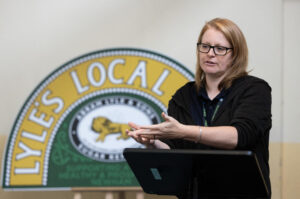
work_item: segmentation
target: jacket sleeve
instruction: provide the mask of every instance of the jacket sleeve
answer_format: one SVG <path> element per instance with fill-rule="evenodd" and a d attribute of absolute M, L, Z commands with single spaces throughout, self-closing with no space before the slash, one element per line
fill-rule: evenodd
<path fill-rule="evenodd" d="M 235 108 L 233 112 L 233 118 L 230 125 L 236 127 L 238 134 L 238 138 L 237 149 L 252 149 L 258 141 L 268 142 L 269 136 L 269 131 L 271 127 L 271 89 L 269 85 L 265 81 L 261 80 L 255 80 L 257 81 L 249 82 L 240 97 L 235 103 Z"/>
<path fill-rule="evenodd" d="M 190 89 L 191 89 L 195 88 L 193 87 L 194 83 L 192 82 L 188 83 L 184 86 L 177 90 L 173 97 L 172 98 L 169 102 L 168 107 L 168 115 L 174 118 L 181 123 L 186 124 L 193 124 L 193 121 L 190 115 L 189 111 L 190 97 L 189 98 L 190 93 Z M 170 148 L 175 149 L 173 148 L 182 149 L 184 148 L 187 149 L 194 147 L 195 144 L 188 141 L 186 141 L 182 139 L 171 139 L 169 140 L 161 140 L 170 146 Z"/>

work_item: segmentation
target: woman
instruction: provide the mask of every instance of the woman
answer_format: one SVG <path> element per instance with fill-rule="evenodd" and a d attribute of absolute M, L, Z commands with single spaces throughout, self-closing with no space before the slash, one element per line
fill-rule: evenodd
<path fill-rule="evenodd" d="M 241 31 L 236 24 L 227 19 L 216 18 L 206 23 L 199 36 L 197 46 L 197 65 L 195 82 L 189 82 L 177 91 L 169 102 L 168 114 L 162 113 L 165 122 L 156 125 L 142 126 L 132 123 L 128 124 L 136 130 L 127 133 L 136 140 L 150 148 L 181 149 L 218 149 L 251 150 L 256 153 L 260 165 L 268 187 L 270 191 L 269 166 L 268 162 L 269 154 L 268 149 L 269 137 L 269 133 L 271 126 L 271 89 L 265 81 L 247 74 L 248 52 L 246 41 Z"/>

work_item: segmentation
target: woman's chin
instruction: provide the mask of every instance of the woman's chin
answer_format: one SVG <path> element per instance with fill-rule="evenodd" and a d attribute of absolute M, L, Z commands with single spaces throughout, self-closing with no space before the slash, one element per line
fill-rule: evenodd
<path fill-rule="evenodd" d="M 219 78 L 224 76 L 225 72 L 221 71 L 208 71 L 204 73 L 207 75 L 205 76 L 209 76 L 215 78 Z"/>

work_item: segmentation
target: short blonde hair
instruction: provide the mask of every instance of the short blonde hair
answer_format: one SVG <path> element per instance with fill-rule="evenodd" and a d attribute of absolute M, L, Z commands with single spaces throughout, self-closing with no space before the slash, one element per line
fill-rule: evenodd
<path fill-rule="evenodd" d="M 223 33 L 223 34 L 230 44 L 232 48 L 232 61 L 231 65 L 227 74 L 218 86 L 220 90 L 223 88 L 229 88 L 232 84 L 233 80 L 237 79 L 239 77 L 247 75 L 248 57 L 248 49 L 247 45 L 246 40 L 242 32 L 236 24 L 230 20 L 221 18 L 215 18 L 205 24 L 201 31 L 198 39 L 198 43 L 201 43 L 203 35 L 208 29 L 213 28 Z M 196 75 L 195 80 L 197 89 L 200 89 L 205 83 L 205 76 L 204 72 L 201 68 L 199 60 L 199 54 L 197 49 L 197 58 Z"/>

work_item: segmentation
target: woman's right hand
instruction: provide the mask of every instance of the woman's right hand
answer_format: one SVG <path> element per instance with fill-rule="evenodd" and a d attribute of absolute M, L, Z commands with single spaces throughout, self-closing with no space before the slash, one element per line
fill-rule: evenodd
<path fill-rule="evenodd" d="M 126 132 L 127 134 L 138 142 L 142 144 L 146 145 L 147 148 L 155 148 L 155 140 L 153 136 L 152 135 L 150 139 L 150 137 L 146 135 L 138 135 L 145 129 L 141 129 L 137 124 L 130 122 L 128 124 L 131 128 L 131 130 L 126 130 Z"/>

